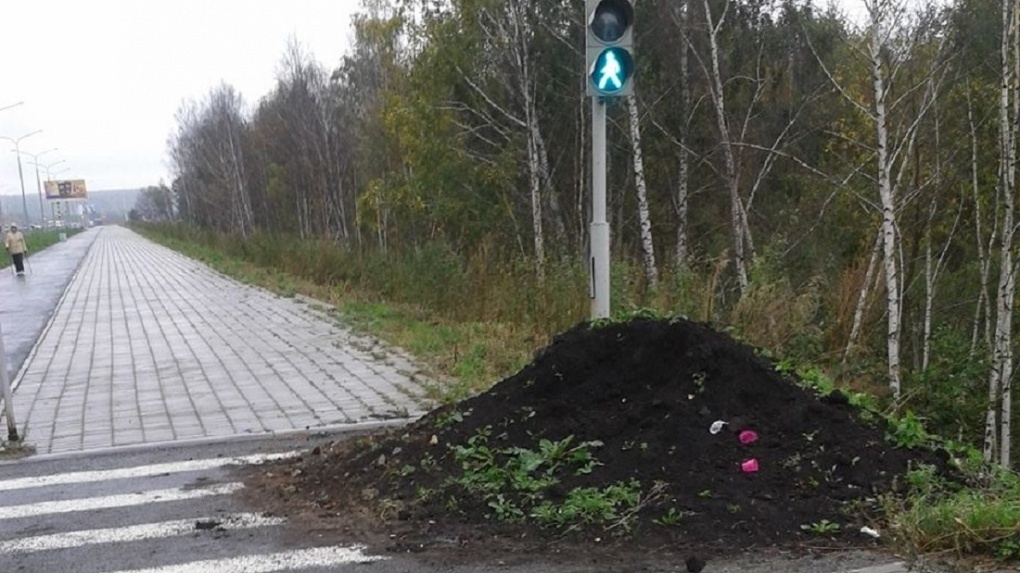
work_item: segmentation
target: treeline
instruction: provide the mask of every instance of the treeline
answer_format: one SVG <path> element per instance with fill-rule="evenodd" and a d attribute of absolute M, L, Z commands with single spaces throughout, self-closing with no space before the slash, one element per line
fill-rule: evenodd
<path fill-rule="evenodd" d="M 642 0 L 637 3 L 637 94 L 610 107 L 608 181 L 614 257 L 642 268 L 641 285 L 650 298 L 689 275 L 711 277 L 712 319 L 756 305 L 763 330 L 790 317 L 761 315 L 769 297 L 809 297 L 803 348 L 847 379 L 879 377 L 901 407 L 926 407 L 946 431 L 984 441 L 986 458 L 1010 464 L 1016 134 L 1018 114 L 1016 0 L 966 0 L 926 5 L 890 0 L 860 0 L 865 19 L 857 23 L 832 9 L 792 0 Z M 503 257 L 528 260 L 540 278 L 548 267 L 585 264 L 590 213 L 591 103 L 584 90 L 584 0 L 365 0 L 353 23 L 354 44 L 334 69 L 324 69 L 295 43 L 281 59 L 276 89 L 248 108 L 230 85 L 215 86 L 204 99 L 182 105 L 171 142 L 173 217 L 246 238 L 262 232 L 333 241 L 353 249 L 383 252 L 440 243 L 467 258 L 474 249 L 497 245 Z"/>

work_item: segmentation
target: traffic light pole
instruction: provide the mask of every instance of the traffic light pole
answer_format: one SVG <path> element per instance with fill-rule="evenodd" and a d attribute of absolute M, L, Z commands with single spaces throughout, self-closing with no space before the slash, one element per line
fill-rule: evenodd
<path fill-rule="evenodd" d="M 606 318 L 610 317 L 610 238 L 609 227 L 606 217 L 607 208 L 606 177 L 606 126 L 607 106 L 601 97 L 592 97 L 592 219 L 590 227 L 591 273 L 591 288 L 590 292 L 592 300 L 591 313 L 592 319 Z"/>
<path fill-rule="evenodd" d="M 635 70 L 633 51 L 634 0 L 585 0 L 586 34 L 585 38 L 586 94 L 592 98 L 592 217 L 590 227 L 590 291 L 592 320 L 610 318 L 610 231 L 607 219 L 607 154 L 606 137 L 607 109 L 609 102 L 634 94 L 633 78 Z"/>

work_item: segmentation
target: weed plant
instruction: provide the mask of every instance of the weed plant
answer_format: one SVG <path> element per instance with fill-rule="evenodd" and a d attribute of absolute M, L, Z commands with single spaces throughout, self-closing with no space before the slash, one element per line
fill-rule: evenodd
<path fill-rule="evenodd" d="M 927 466 L 914 469 L 905 478 L 911 492 L 906 499 L 885 498 L 884 507 L 894 540 L 908 550 L 924 554 L 948 554 L 957 558 L 979 555 L 988 555 L 1005 562 L 1020 560 L 1020 475 L 997 467 L 988 467 L 980 463 L 980 451 L 968 450 L 962 464 L 971 481 L 967 487 L 947 481 L 937 475 L 933 469 Z"/>

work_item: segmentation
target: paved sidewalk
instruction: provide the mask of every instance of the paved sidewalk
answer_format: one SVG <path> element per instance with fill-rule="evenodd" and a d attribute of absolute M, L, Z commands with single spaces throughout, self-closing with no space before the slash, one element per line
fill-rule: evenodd
<path fill-rule="evenodd" d="M 0 269 L 0 325 L 3 331 L 3 342 L 8 361 L 9 379 L 13 380 L 45 327 L 78 266 L 99 233 L 101 229 L 89 229 L 73 236 L 38 253 L 29 253 L 25 276 L 15 277 L 9 259 L 4 252 L 5 268 Z"/>
<path fill-rule="evenodd" d="M 425 407 L 416 367 L 408 357 L 366 342 L 306 304 L 233 281 L 192 260 L 117 226 L 92 231 L 94 240 L 43 335 L 15 382 L 14 411 L 25 441 L 44 454 L 176 441 L 317 428 L 421 415 Z"/>

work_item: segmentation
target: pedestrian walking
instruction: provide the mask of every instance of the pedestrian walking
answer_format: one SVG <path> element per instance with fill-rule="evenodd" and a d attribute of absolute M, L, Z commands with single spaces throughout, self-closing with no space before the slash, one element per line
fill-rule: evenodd
<path fill-rule="evenodd" d="M 24 276 L 24 265 L 27 248 L 24 236 L 18 229 L 17 225 L 11 224 L 5 238 L 5 247 L 11 255 L 17 276 Z"/>

